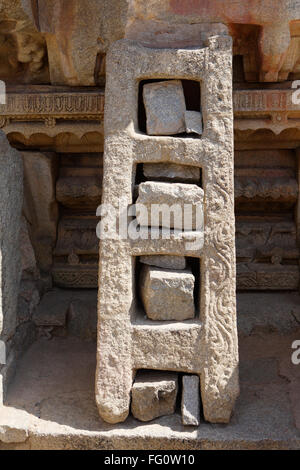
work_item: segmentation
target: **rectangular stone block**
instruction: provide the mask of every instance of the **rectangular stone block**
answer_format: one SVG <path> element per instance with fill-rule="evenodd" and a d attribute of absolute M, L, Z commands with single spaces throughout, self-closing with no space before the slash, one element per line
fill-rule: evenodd
<path fill-rule="evenodd" d="M 174 256 L 159 255 L 155 256 L 141 256 L 140 259 L 140 263 L 161 268 L 180 270 L 184 270 L 186 267 L 186 261 L 185 257 L 181 256 Z"/>
<path fill-rule="evenodd" d="M 55 289 L 46 293 L 33 316 L 33 322 L 38 326 L 66 326 L 67 314 L 69 310 L 71 302 L 70 294 L 66 291 L 58 289 Z"/>
<path fill-rule="evenodd" d="M 194 318 L 195 314 L 194 293 L 195 279 L 193 274 L 189 271 L 165 270 L 148 266 L 145 266 L 142 271 L 140 279 L 140 288 L 141 296 L 147 316 L 153 320 L 172 320 L 183 321 L 189 319 Z"/>
<path fill-rule="evenodd" d="M 189 133 L 195 133 L 201 135 L 202 135 L 203 131 L 202 114 L 202 113 L 194 111 L 187 111 L 185 112 L 186 132 Z"/>
<path fill-rule="evenodd" d="M 184 227 L 189 230 L 202 230 L 203 226 L 203 202 L 204 194 L 203 190 L 196 185 L 192 184 L 152 182 L 147 182 L 139 184 L 139 196 L 136 203 L 144 206 L 144 210 L 137 212 L 137 220 L 140 226 L 163 227 L 173 229 L 183 230 Z M 183 223 L 188 221 L 188 227 Z"/>
<path fill-rule="evenodd" d="M 185 131 L 185 113 L 186 107 L 184 93 L 182 84 L 180 80 L 171 80 L 167 81 L 157 82 L 144 85 L 143 94 L 147 120 L 147 131 L 148 135 L 174 135 L 186 132 Z"/>
<path fill-rule="evenodd" d="M 200 422 L 200 382 L 199 377 L 195 375 L 191 376 L 185 375 L 187 376 L 183 376 L 182 383 L 182 401 L 181 405 L 182 417 L 182 421 L 183 425 L 188 426 L 199 426 Z"/>
<path fill-rule="evenodd" d="M 146 372 L 139 372 L 132 389 L 132 403 L 131 408 L 133 416 L 140 421 L 150 421 L 158 417 L 175 414 L 176 405 L 176 401 L 178 390 L 178 377 L 176 373 L 166 372 L 160 372 L 144 371 Z"/>
<path fill-rule="evenodd" d="M 184 165 L 180 165 L 169 163 L 147 163 L 143 165 L 143 173 L 146 178 L 150 180 L 167 180 L 171 182 L 196 183 L 199 183 L 200 179 L 200 168 L 192 166 Z"/>
<path fill-rule="evenodd" d="M 1 339 L 5 342 L 13 337 L 16 327 L 18 295 L 21 273 L 20 237 L 21 219 L 21 213 L 23 201 L 23 173 L 22 158 L 20 153 L 11 147 L 3 131 L 0 131 L 0 334 Z"/>

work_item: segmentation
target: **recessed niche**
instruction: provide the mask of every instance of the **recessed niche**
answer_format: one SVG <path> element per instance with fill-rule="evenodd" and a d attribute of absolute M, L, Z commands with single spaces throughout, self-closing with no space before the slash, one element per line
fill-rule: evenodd
<path fill-rule="evenodd" d="M 201 92 L 200 83 L 196 81 L 156 79 L 157 80 L 144 80 L 140 82 L 139 87 L 138 110 L 138 120 L 139 130 L 146 134 L 156 136 L 191 137 L 201 137 L 203 130 L 203 124 L 201 110 Z"/>
<path fill-rule="evenodd" d="M 194 184 L 202 188 L 202 172 L 201 168 L 193 166 L 176 164 L 177 163 L 165 162 L 156 162 L 152 163 L 137 164 L 135 175 L 135 186 L 147 181 L 156 181 L 172 183 Z"/>
<path fill-rule="evenodd" d="M 196 258 L 171 255 L 154 255 L 137 257 L 135 267 L 135 278 L 136 298 L 139 312 L 144 318 L 154 322 L 176 321 L 180 322 L 193 319 L 199 318 L 200 306 L 201 285 L 200 266 L 200 259 Z"/>

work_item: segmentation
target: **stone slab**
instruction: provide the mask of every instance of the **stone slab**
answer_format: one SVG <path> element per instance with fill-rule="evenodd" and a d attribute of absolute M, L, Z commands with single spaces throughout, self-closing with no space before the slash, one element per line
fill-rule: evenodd
<path fill-rule="evenodd" d="M 147 163 L 143 165 L 143 173 L 146 178 L 150 180 L 156 180 L 187 183 L 199 183 L 200 179 L 200 168 L 192 166 L 185 165 L 181 165 L 169 163 Z"/>
<path fill-rule="evenodd" d="M 140 278 L 140 291 L 146 313 L 149 318 L 153 320 L 173 320 L 182 321 L 194 318 L 195 314 L 194 294 L 195 278 L 190 271 L 170 270 L 165 270 L 148 266 L 144 266 Z"/>
<path fill-rule="evenodd" d="M 161 81 L 144 85 L 143 94 L 147 120 L 147 131 L 148 135 L 176 135 L 185 132 L 185 114 L 186 107 L 183 87 L 181 81 L 177 80 Z"/>
<path fill-rule="evenodd" d="M 187 133 L 195 133 L 202 136 L 203 132 L 202 113 L 194 111 L 186 111 L 185 114 L 186 129 Z"/>
<path fill-rule="evenodd" d="M 42 299 L 42 300 L 33 316 L 33 322 L 38 326 L 66 326 L 67 314 L 70 307 L 71 299 L 67 296 L 63 290 L 58 289 L 54 289 L 54 290 L 47 292 Z"/>
<path fill-rule="evenodd" d="M 182 381 L 182 404 L 181 402 L 182 419 L 183 425 L 188 426 L 199 426 L 200 422 L 200 383 L 199 376 L 183 376 Z"/>
<path fill-rule="evenodd" d="M 139 184 L 139 196 L 137 200 L 137 204 L 142 204 L 145 210 L 137 212 L 137 220 L 140 226 L 146 226 L 157 227 L 161 226 L 166 228 L 182 230 L 184 226 L 184 221 L 188 219 L 190 227 L 186 227 L 187 229 L 200 230 L 203 228 L 203 202 L 204 194 L 203 190 L 196 185 L 192 184 L 156 182 L 148 182 Z M 167 209 L 165 217 L 160 217 L 159 212 L 164 209 Z M 190 214 L 187 210 L 188 205 L 190 209 Z M 174 215 L 171 213 L 174 209 Z"/>
<path fill-rule="evenodd" d="M 165 416 L 174 414 L 176 406 L 176 401 L 178 390 L 178 378 L 177 374 L 165 372 L 151 372 L 146 371 L 137 374 L 132 390 L 132 403 L 131 408 L 133 416 L 138 420 L 146 422 L 162 416 Z"/>
<path fill-rule="evenodd" d="M 15 325 L 17 305 L 17 295 L 21 273 L 20 270 L 20 260 L 19 239 L 21 224 L 21 213 L 23 193 L 23 187 L 22 183 L 23 179 L 22 158 L 20 154 L 14 149 L 10 145 L 3 131 L 0 131 L 0 220 L 0 333 L 3 339 L 12 335 L 14 331 Z"/>
<path fill-rule="evenodd" d="M 42 340 L 36 341 L 20 361 L 15 377 L 8 391 L 6 405 L 0 408 L 0 426 L 3 430 L 0 439 L 0 449 L 51 450 L 158 450 L 275 450 L 300 449 L 300 439 L 290 403 L 289 381 L 282 379 L 280 384 L 244 384 L 242 379 L 241 394 L 231 422 L 227 425 L 210 424 L 203 421 L 198 429 L 190 429 L 182 425 L 181 413 L 159 418 L 152 422 L 143 423 L 129 417 L 125 424 L 110 425 L 100 420 L 94 397 L 94 376 L 96 364 L 95 344 L 74 338 L 54 338 L 50 342 Z M 277 348 L 276 356 L 278 360 L 284 354 L 290 365 L 290 350 L 288 346 L 300 334 L 296 329 L 292 334 L 284 336 L 280 335 L 253 335 L 248 338 L 248 352 L 240 355 L 241 365 L 256 353 L 259 345 L 265 356 L 274 356 L 272 349 Z"/>
<path fill-rule="evenodd" d="M 186 267 L 186 258 L 182 256 L 178 256 L 158 255 L 156 256 L 141 256 L 140 258 L 140 262 L 147 265 L 162 268 L 180 270 L 184 270 Z"/>

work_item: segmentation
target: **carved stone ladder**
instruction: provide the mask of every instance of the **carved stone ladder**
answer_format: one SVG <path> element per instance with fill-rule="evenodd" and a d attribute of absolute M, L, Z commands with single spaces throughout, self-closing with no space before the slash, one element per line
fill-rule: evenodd
<path fill-rule="evenodd" d="M 201 382 L 201 393 L 205 419 L 214 423 L 225 423 L 229 421 L 235 401 L 239 393 L 238 370 L 238 351 L 236 322 L 235 267 L 235 241 L 233 165 L 232 56 L 231 37 L 226 36 L 212 36 L 203 48 L 183 49 L 149 49 L 126 39 L 115 43 L 108 54 L 105 123 L 105 142 L 103 202 L 117 208 L 120 203 L 132 204 L 137 163 L 163 162 L 201 167 L 204 196 L 204 233 L 195 234 L 202 240 L 201 248 L 193 251 L 187 249 L 188 234 L 183 233 L 181 239 L 159 240 L 102 240 L 100 249 L 98 359 L 96 382 L 96 398 L 101 418 L 110 423 L 123 422 L 129 414 L 132 385 L 137 369 L 165 370 L 199 374 Z M 201 272 L 200 317 L 182 322 L 154 322 L 138 315 L 135 287 L 135 261 L 137 256 L 154 254 L 190 256 L 200 259 Z M 202 138 L 176 137 L 151 137 L 139 131 L 138 118 L 139 82 L 148 79 L 178 79 L 198 81 L 201 86 L 204 132 Z"/>

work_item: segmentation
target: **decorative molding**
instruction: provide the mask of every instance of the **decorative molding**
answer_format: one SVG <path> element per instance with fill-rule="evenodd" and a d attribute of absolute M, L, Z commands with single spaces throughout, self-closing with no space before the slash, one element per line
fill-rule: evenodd
<path fill-rule="evenodd" d="M 73 126 L 76 120 L 94 127 L 95 123 L 103 123 L 105 98 L 103 89 L 87 91 L 70 91 L 66 88 L 62 91 L 52 90 L 49 86 L 45 92 L 38 87 L 31 86 L 29 90 L 24 89 L 16 91 L 12 90 L 7 93 L 7 105 L 0 104 L 0 127 L 7 132 L 12 132 L 15 125 L 19 128 L 15 130 L 20 132 L 20 124 L 29 123 L 43 123 L 47 134 L 63 123 L 65 126 L 69 120 Z M 292 103 L 292 96 L 295 90 L 263 90 L 251 89 L 249 90 L 236 90 L 233 94 L 235 121 L 235 130 L 244 131 L 264 129 L 270 129 L 276 134 L 280 134 L 284 129 L 300 127 L 300 106 Z"/>
<path fill-rule="evenodd" d="M 96 289 L 98 286 L 98 263 L 91 263 L 89 264 L 80 264 L 75 266 L 67 265 L 54 265 L 52 273 L 53 277 L 53 281 L 55 285 L 64 288 L 90 289 L 91 288 Z"/>
<path fill-rule="evenodd" d="M 300 105 L 293 104 L 292 97 L 295 90 L 275 90 L 241 90 L 235 91 L 233 95 L 235 122 L 234 121 L 235 130 L 246 131 L 251 130 L 255 131 L 261 129 L 271 129 L 275 134 L 279 134 L 284 130 L 290 128 L 295 128 L 300 127 Z"/>
<path fill-rule="evenodd" d="M 35 87 L 30 87 L 31 91 L 17 92 L 8 91 L 6 104 L 0 104 L 0 127 L 3 128 L 14 122 L 44 122 L 47 128 L 54 128 L 57 120 L 72 121 L 94 121 L 102 122 L 104 115 L 104 92 L 101 90 L 70 92 L 66 90 L 61 92 L 55 91 L 46 92 L 40 91 L 38 86 L 36 91 L 31 90 Z"/>

